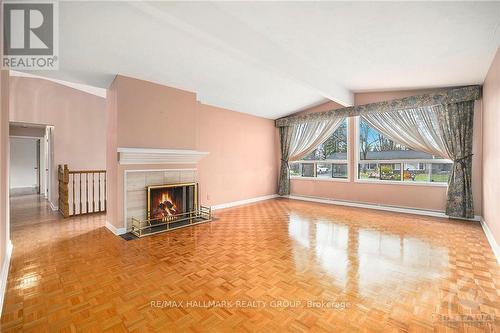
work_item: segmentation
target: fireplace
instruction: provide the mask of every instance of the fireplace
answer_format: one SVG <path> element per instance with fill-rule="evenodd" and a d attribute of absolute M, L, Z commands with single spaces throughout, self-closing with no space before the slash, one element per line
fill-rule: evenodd
<path fill-rule="evenodd" d="M 141 237 L 171 230 L 192 225 L 211 221 L 211 209 L 200 205 L 198 201 L 198 183 L 184 183 L 146 186 L 147 200 L 146 219 L 141 219 L 132 217 L 132 227 L 131 232 L 137 236 Z"/>
<path fill-rule="evenodd" d="M 169 218 L 173 219 L 177 216 L 182 216 L 183 213 L 188 213 L 197 210 L 197 183 L 186 183 L 184 184 L 172 184 L 147 187 L 147 215 L 149 219 L 160 219 Z"/>

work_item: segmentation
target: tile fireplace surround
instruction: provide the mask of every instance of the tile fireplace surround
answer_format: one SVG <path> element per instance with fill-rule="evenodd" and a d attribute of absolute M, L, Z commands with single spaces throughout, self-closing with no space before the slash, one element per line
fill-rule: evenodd
<path fill-rule="evenodd" d="M 130 231 L 132 224 L 131 217 L 141 220 L 146 219 L 147 201 L 147 195 L 146 190 L 147 186 L 172 184 L 198 182 L 197 165 L 198 161 L 210 153 L 191 150 L 165 149 L 147 148 L 118 148 L 119 158 L 119 164 L 124 168 L 123 196 L 124 203 L 123 208 L 125 227 L 125 231 Z M 174 168 L 180 164 L 188 168 Z M 158 165 L 158 168 L 151 167 L 151 165 Z M 173 168 L 167 168 L 170 164 Z"/>

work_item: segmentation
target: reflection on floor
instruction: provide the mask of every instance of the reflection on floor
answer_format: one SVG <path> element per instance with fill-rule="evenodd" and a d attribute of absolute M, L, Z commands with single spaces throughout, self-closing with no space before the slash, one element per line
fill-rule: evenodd
<path fill-rule="evenodd" d="M 14 249 L 1 323 L 1 332 L 27 331 L 36 332 L 82 331 L 231 332 L 317 331 L 322 332 L 363 331 L 370 332 L 491 332 L 499 328 L 500 308 L 499 299 L 500 271 L 480 225 L 474 223 L 280 199 L 219 211 L 215 222 L 126 242 L 104 228 L 105 215 L 97 215 L 63 220 L 37 197 L 12 198 L 11 224 Z"/>

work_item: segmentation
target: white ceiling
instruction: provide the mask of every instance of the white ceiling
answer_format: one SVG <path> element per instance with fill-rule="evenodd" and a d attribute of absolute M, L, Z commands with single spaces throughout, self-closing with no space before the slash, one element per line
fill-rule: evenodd
<path fill-rule="evenodd" d="M 353 104 L 353 92 L 377 90 L 409 89 L 476 84 L 482 83 L 500 41 L 500 2 L 220 2 L 60 2 L 60 70 L 56 72 L 39 72 L 35 74 L 103 88 L 108 87 L 117 73 L 196 92 L 201 102 L 274 119 L 329 100 L 348 105 Z"/>

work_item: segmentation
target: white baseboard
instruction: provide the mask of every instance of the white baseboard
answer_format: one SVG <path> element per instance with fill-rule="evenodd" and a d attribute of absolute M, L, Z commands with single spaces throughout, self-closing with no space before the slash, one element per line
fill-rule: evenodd
<path fill-rule="evenodd" d="M 481 219 L 481 225 L 484 232 L 491 247 L 496 258 L 498 264 L 500 264 L 500 247 L 496 241 L 493 235 L 486 222 L 482 217 Z"/>
<path fill-rule="evenodd" d="M 121 235 L 126 233 L 127 232 L 125 227 L 121 228 L 117 228 L 113 225 L 107 221 L 106 220 L 106 225 L 105 223 L 106 228 L 110 230 L 113 234 L 117 235 Z"/>
<path fill-rule="evenodd" d="M 53 211 L 58 211 L 58 206 L 55 206 L 50 200 L 49 202 L 50 206 Z"/>
<path fill-rule="evenodd" d="M 308 201 L 329 204 L 338 205 L 361 208 L 380 210 L 387 211 L 410 214 L 446 218 L 450 217 L 443 212 L 428 210 L 401 207 L 381 205 L 373 204 L 369 204 L 357 202 L 345 201 L 329 199 L 303 196 L 290 195 L 283 197 L 296 200 Z M 480 216 L 475 216 L 474 219 L 463 219 L 466 221 L 480 221 Z"/>
<path fill-rule="evenodd" d="M 3 304 L 6 291 L 9 270 L 13 247 L 12 243 L 9 239 L 9 242 L 6 249 L 4 260 L 2 264 L 0 275 L 0 313 L 2 313 Z"/>
<path fill-rule="evenodd" d="M 213 210 L 217 210 L 238 206 L 257 202 L 271 199 L 279 197 L 279 195 L 275 194 L 271 194 L 273 195 L 269 195 L 258 197 L 242 200 L 226 203 L 212 206 L 211 209 Z"/>

